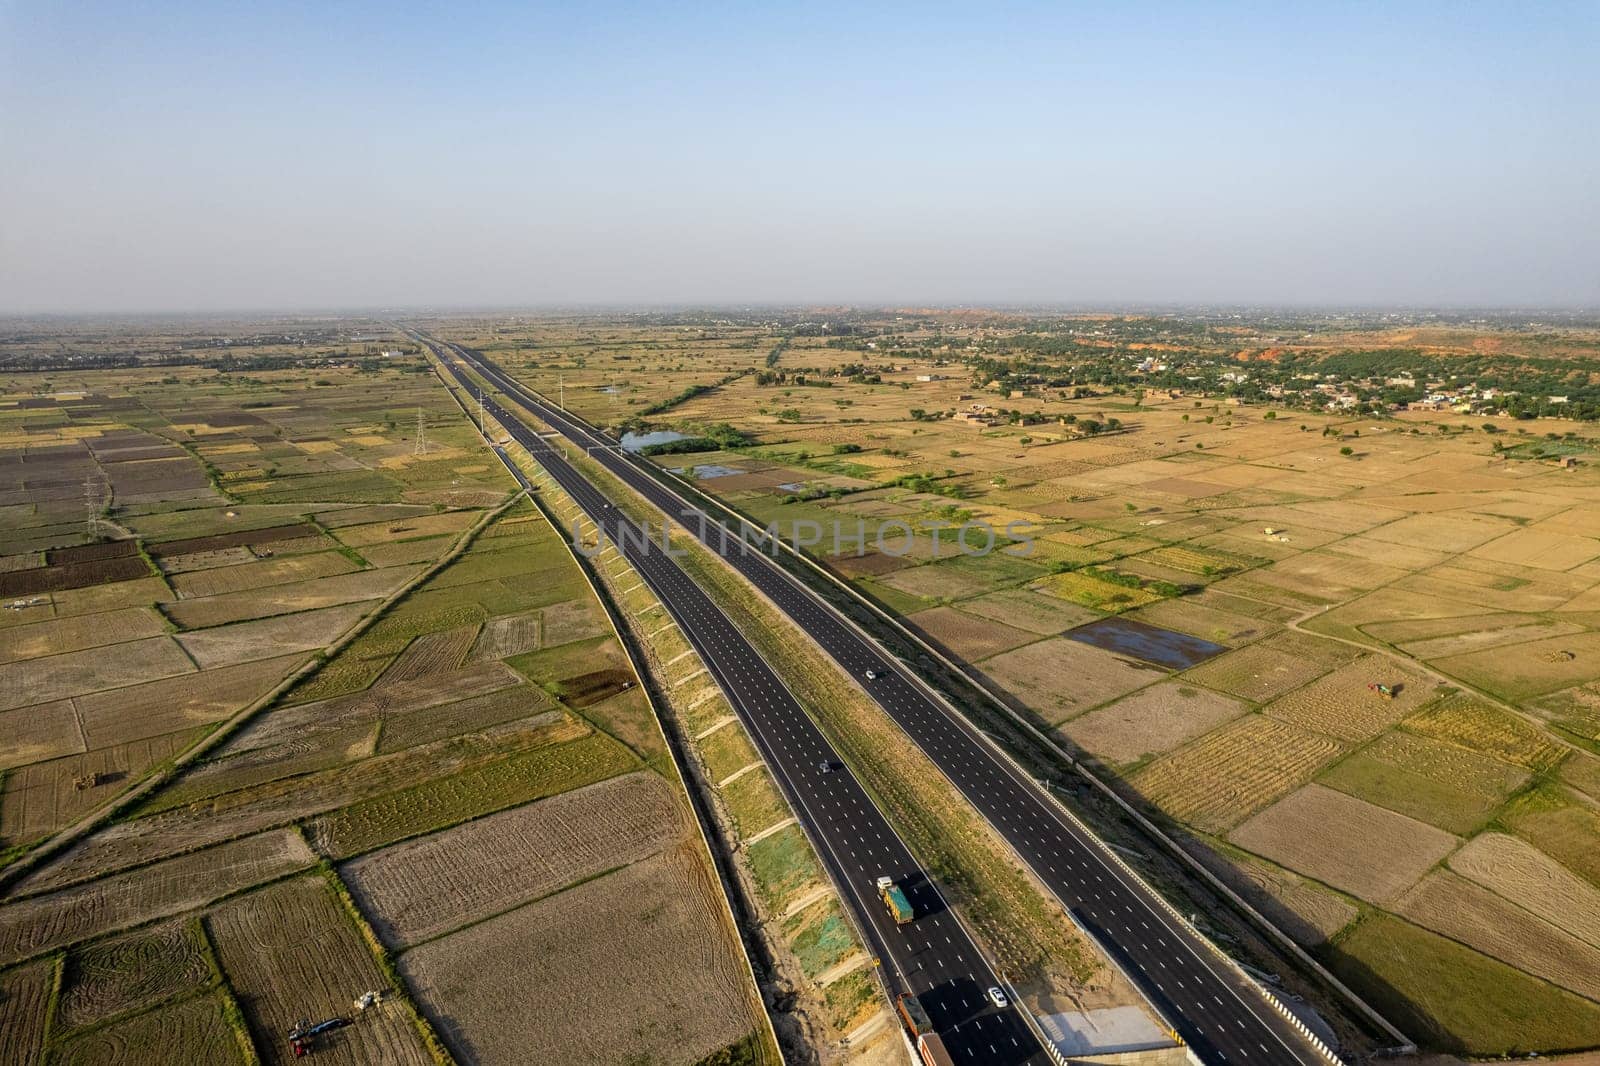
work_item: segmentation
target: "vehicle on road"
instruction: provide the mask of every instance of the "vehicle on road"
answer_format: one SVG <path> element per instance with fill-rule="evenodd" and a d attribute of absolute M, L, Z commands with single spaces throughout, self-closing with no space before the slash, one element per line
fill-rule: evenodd
<path fill-rule="evenodd" d="M 896 997 L 896 1007 L 912 1036 L 919 1036 L 933 1031 L 932 1023 L 920 1001 L 916 996 L 908 993 L 903 993 Z"/>
<path fill-rule="evenodd" d="M 876 671 L 869 669 L 865 671 L 865 679 L 869 681 L 875 680 L 877 677 Z"/>
<path fill-rule="evenodd" d="M 954 1066 L 954 1060 L 938 1034 L 930 1032 L 919 1036 L 917 1043 L 918 1052 L 925 1066 Z"/>
<path fill-rule="evenodd" d="M 890 877 L 880 876 L 876 882 L 877 891 L 897 924 L 907 924 L 915 918 L 915 912 L 904 892 Z"/>
<path fill-rule="evenodd" d="M 998 1008 L 1003 1009 L 1009 1006 L 1009 1000 L 999 986 L 991 987 L 987 990 L 987 995 L 991 1002 Z"/>
<path fill-rule="evenodd" d="M 818 771 L 822 774 L 829 774 L 841 768 L 840 764 L 831 760 L 824 760 L 818 763 Z"/>

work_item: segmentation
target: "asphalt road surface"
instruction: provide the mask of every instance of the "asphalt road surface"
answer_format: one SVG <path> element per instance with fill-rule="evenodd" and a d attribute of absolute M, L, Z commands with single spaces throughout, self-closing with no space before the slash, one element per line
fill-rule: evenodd
<path fill-rule="evenodd" d="M 1051 1061 L 1015 1008 L 996 1009 L 987 997 L 987 990 L 1003 983 L 939 894 L 937 888 L 782 681 L 737 628 L 659 545 L 644 550 L 639 529 L 546 441 L 487 396 L 482 405 L 566 491 L 645 580 L 720 684 L 780 785 L 869 940 L 868 951 L 884 962 L 888 986 L 917 994 L 956 1063 L 1045 1064 Z M 894 878 L 911 901 L 917 917 L 907 925 L 896 925 L 874 887 L 879 875 Z M 452 365 L 462 385 L 471 386 Z"/>
<path fill-rule="evenodd" d="M 452 344 L 447 347 L 523 409 L 545 422 L 721 555 L 815 640 L 894 719 L 1018 853 L 1036 875 L 1127 971 L 1199 1058 L 1208 1063 L 1317 1065 L 1327 1061 L 1266 1001 L 1254 984 L 1215 956 L 1208 945 L 1170 915 L 1143 883 L 1125 873 L 1102 842 L 1065 817 L 1038 785 L 993 751 L 968 722 L 935 698 L 919 679 L 849 624 L 834 608 L 764 555 L 620 451 L 616 442 L 543 400 L 476 352 Z M 899 867 L 875 872 L 866 857 L 851 860 L 848 848 L 879 845 L 875 831 L 902 853 L 910 877 L 915 864 L 874 811 L 875 829 L 867 829 L 870 809 L 853 780 L 815 774 L 815 764 L 828 755 L 826 742 L 773 674 L 742 639 L 723 643 L 727 620 L 700 593 L 705 609 L 680 625 L 734 698 L 765 715 L 753 732 L 801 808 L 816 804 L 816 815 L 845 814 L 817 822 L 811 829 L 826 851 L 836 851 L 851 889 L 875 905 L 870 885 L 880 871 L 898 877 Z M 951 1004 L 973 999 L 954 975 L 929 974 L 941 1009 L 933 1021 L 943 1030 Z M 956 936 L 947 920 L 945 935 L 968 970 L 988 971 L 965 936 Z M 672 564 L 679 583 L 657 591 L 665 604 L 700 591 Z M 935 937 L 921 938 L 919 918 L 907 947 L 926 945 L 912 964 L 939 952 Z M 582 485 L 596 508 L 607 504 L 571 465 L 561 462 L 564 477 Z M 549 444 L 532 433 L 541 463 L 553 457 Z M 930 884 L 915 901 L 919 915 L 935 894 Z M 838 792 L 849 792 L 851 807 L 830 806 Z M 661 551 L 637 553 L 665 560 Z M 1010 1061 L 1000 1057 L 957 1061 Z M 946 1036 L 953 1047 L 960 1033 Z"/>

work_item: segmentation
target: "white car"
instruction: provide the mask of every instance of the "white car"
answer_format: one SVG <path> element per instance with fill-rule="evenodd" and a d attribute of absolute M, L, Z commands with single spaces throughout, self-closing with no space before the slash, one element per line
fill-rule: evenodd
<path fill-rule="evenodd" d="M 871 681 L 876 679 L 877 675 L 873 670 L 870 669 L 865 671 L 865 680 Z"/>
<path fill-rule="evenodd" d="M 987 992 L 988 997 L 995 1007 L 1003 1009 L 1009 1006 L 1009 1001 L 1000 987 L 996 986 L 988 989 Z"/>

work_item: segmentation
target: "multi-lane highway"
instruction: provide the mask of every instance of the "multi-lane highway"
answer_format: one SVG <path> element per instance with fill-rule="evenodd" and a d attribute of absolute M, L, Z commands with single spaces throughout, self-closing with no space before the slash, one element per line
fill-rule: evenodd
<path fill-rule="evenodd" d="M 987 990 L 1003 983 L 940 895 L 936 887 L 781 680 L 731 621 L 664 551 L 644 548 L 642 532 L 555 449 L 492 398 L 483 398 L 484 408 L 527 450 L 597 526 L 650 586 L 725 692 L 790 801 L 835 883 L 842 888 L 875 957 L 883 960 L 889 987 L 916 993 L 956 1063 L 1043 1064 L 1050 1060 L 1014 1008 L 998 1009 L 987 999 Z M 909 925 L 896 925 L 875 891 L 875 881 L 889 875 L 904 889 L 918 916 Z M 472 386 L 446 352 L 434 348 L 463 385 Z"/>
<path fill-rule="evenodd" d="M 1316 1065 L 1327 1061 L 1262 997 L 1259 990 L 1166 909 L 1148 887 L 1118 864 L 1103 843 L 1083 829 L 902 664 L 894 660 L 813 591 L 617 448 L 617 443 L 528 390 L 478 353 L 450 344 L 449 351 L 521 408 L 546 423 L 722 556 L 802 629 L 904 729 L 1072 914 L 1106 946 L 1200 1059 L 1208 1063 Z M 830 861 L 868 916 L 876 906 L 870 885 L 879 872 L 919 877 L 914 862 L 851 778 L 817 773 L 816 765 L 830 756 L 826 740 L 772 672 L 687 576 L 659 551 L 629 557 L 679 618 L 679 623 L 728 692 Z M 940 1028 L 957 1019 L 956 1006 L 974 1001 L 988 970 L 960 928 L 941 913 L 942 932 L 923 934 L 924 918 L 902 931 L 875 923 L 889 950 L 915 991 L 932 990 Z M 615 525 L 621 520 L 589 483 L 535 434 L 525 433 L 538 459 L 588 510 Z M 1008 1030 L 1018 1058 L 1033 1041 L 1011 1012 L 986 1012 L 978 1011 L 960 1025 L 991 1024 Z M 989 1056 L 978 1044 L 961 1043 L 970 1061 L 1013 1061 Z M 923 880 L 917 907 L 938 908 L 935 890 Z M 880 871 L 872 863 L 893 859 L 906 865 Z"/>

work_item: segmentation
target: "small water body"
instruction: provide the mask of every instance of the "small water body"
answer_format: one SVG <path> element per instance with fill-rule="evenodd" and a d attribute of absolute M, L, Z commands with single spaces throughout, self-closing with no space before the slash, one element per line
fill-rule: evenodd
<path fill-rule="evenodd" d="M 706 479 L 738 475 L 747 472 L 740 469 L 718 464 L 703 464 L 692 467 L 692 476 L 697 479 Z M 681 473 L 685 470 L 681 468 L 677 472 Z"/>
<path fill-rule="evenodd" d="M 1193 636 L 1164 629 L 1129 619 L 1108 617 L 1068 630 L 1064 635 L 1071 639 L 1172 670 L 1186 669 L 1228 650 L 1225 646 Z"/>
<path fill-rule="evenodd" d="M 803 482 L 780 483 L 777 488 L 783 491 L 791 493 L 796 493 L 801 491 L 806 487 Z"/>
<path fill-rule="evenodd" d="M 621 439 L 621 446 L 625 451 L 637 452 L 648 446 L 669 443 L 680 440 L 688 439 L 689 435 L 670 430 L 658 430 L 643 434 L 632 432 L 625 433 Z"/>

